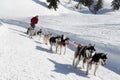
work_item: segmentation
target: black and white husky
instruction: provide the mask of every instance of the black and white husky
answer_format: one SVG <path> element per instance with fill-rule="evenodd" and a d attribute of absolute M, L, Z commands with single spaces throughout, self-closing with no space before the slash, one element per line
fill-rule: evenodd
<path fill-rule="evenodd" d="M 31 27 L 29 27 L 27 33 L 31 39 L 32 37 L 33 35 L 34 37 L 34 33 L 35 33 L 33 28 Z"/>
<path fill-rule="evenodd" d="M 64 54 L 65 56 L 67 45 L 69 44 L 69 40 L 70 40 L 67 36 L 66 38 L 62 40 L 62 39 L 59 41 L 57 41 L 56 52 L 57 54 L 58 52 L 58 46 L 60 49 L 60 55 L 62 52 L 62 47 L 64 50 Z"/>
<path fill-rule="evenodd" d="M 82 68 L 84 68 L 84 64 L 89 61 L 89 60 L 94 54 L 96 50 L 95 48 L 95 44 L 94 46 L 90 45 L 86 46 L 81 46 L 83 45 L 79 44 L 78 45 L 75 52 L 73 62 L 73 66 L 76 68 L 80 61 L 83 61 Z"/>
<path fill-rule="evenodd" d="M 52 33 L 48 33 L 44 34 L 43 40 L 46 45 L 48 44 L 50 39 L 52 35 Z"/>
<path fill-rule="evenodd" d="M 95 53 L 88 63 L 87 66 L 87 70 L 86 74 L 88 75 L 90 68 L 91 70 L 92 64 L 95 64 L 94 75 L 96 75 L 96 71 L 97 71 L 99 65 L 105 65 L 106 63 L 107 55 L 104 53 Z"/>
<path fill-rule="evenodd" d="M 39 41 L 41 39 L 42 35 L 42 29 L 39 29 L 39 32 L 38 30 L 36 34 L 39 38 Z"/>
<path fill-rule="evenodd" d="M 54 36 L 50 37 L 49 41 L 50 45 L 50 50 L 53 51 L 53 46 L 56 46 L 56 53 L 57 51 L 57 42 L 60 41 L 61 41 L 61 36 L 59 34 L 58 36 Z"/>

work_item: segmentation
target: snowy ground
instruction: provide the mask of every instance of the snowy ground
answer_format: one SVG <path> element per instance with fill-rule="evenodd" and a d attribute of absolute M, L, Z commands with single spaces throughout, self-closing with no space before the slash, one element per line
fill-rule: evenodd
<path fill-rule="evenodd" d="M 72 7 L 74 6 L 73 2 L 67 6 L 63 4 L 66 4 L 67 0 L 62 0 L 62 5 L 59 5 L 59 7 L 58 11 L 51 10 L 47 9 L 46 5 L 45 0 L 26 0 L 23 5 L 22 0 L 20 1 L 14 0 L 10 0 L 10 4 L 9 2 L 8 4 L 6 0 L 2 0 L 0 1 L 2 5 L 0 5 L 2 12 L 1 10 L 0 17 L 0 43 L 1 41 L 0 48 L 0 80 L 74 80 L 72 79 L 79 80 L 119 80 L 120 78 L 119 73 L 120 75 L 120 65 L 119 60 L 120 53 L 119 55 L 120 49 L 120 36 L 119 38 L 120 32 L 120 22 L 119 15 L 120 17 L 119 11 L 114 12 L 113 13 L 109 6 L 107 3 L 106 9 L 105 9 L 97 15 L 95 15 L 91 14 L 85 7 L 83 10 L 78 10 Z M 93 76 L 93 69 L 91 72 L 87 77 L 85 74 L 85 70 L 79 69 L 74 69 L 71 64 L 72 64 L 73 57 L 75 48 L 71 45 L 68 46 L 66 55 L 62 55 L 56 54 L 50 51 L 49 50 L 49 46 L 44 44 L 42 40 L 39 41 L 37 37 L 35 37 L 32 39 L 28 38 L 28 37 L 25 33 L 29 25 L 29 21 L 31 17 L 32 16 L 38 14 L 40 14 L 39 19 L 39 24 L 37 24 L 36 30 L 41 27 L 44 31 L 44 33 L 50 32 L 54 34 L 64 34 L 67 36 L 69 36 L 71 41 L 75 41 L 79 42 L 84 45 L 86 45 L 90 43 L 95 44 L 98 52 L 104 52 L 108 54 L 108 58 L 107 63 L 105 67 L 100 66 L 97 72 L 97 76 Z M 27 5 L 25 4 L 26 2 L 28 6 L 24 8 L 21 8 L 21 4 L 23 6 Z M 108 0 L 104 2 L 106 2 L 110 3 L 110 1 Z M 8 7 L 3 7 L 7 5 L 11 5 Z M 14 3 L 16 3 L 17 4 L 13 6 Z M 35 10 L 33 11 L 31 13 L 31 10 Z M 16 9 L 14 6 L 17 6 Z"/>

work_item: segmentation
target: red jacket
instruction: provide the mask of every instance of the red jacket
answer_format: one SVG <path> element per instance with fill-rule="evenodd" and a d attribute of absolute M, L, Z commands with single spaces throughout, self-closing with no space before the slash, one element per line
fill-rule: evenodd
<path fill-rule="evenodd" d="M 37 17 L 33 17 L 31 20 L 31 24 L 37 24 L 38 22 L 38 18 Z"/>

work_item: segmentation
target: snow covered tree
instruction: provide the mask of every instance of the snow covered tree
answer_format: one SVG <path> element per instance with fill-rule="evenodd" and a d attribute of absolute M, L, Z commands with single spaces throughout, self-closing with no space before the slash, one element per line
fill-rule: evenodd
<path fill-rule="evenodd" d="M 69 4 L 70 4 L 72 0 L 69 0 L 68 3 Z"/>
<path fill-rule="evenodd" d="M 97 4 L 94 6 L 94 12 L 96 15 L 98 10 L 99 11 L 103 6 L 103 1 L 102 0 L 98 0 Z"/>
<path fill-rule="evenodd" d="M 47 0 L 45 1 L 50 2 L 52 0 Z"/>
<path fill-rule="evenodd" d="M 82 0 L 77 0 L 78 4 L 75 5 L 75 6 L 78 10 L 80 7 L 80 10 L 82 5 L 83 5 L 82 1 L 84 0 L 80 1 Z"/>
<path fill-rule="evenodd" d="M 92 0 L 91 4 L 88 6 L 89 9 L 92 13 L 97 14 L 97 10 L 98 12 L 103 6 L 103 0 Z"/>
<path fill-rule="evenodd" d="M 120 0 L 113 0 L 112 2 L 112 6 L 111 4 L 113 10 L 119 10 L 120 6 Z"/>
<path fill-rule="evenodd" d="M 57 5 L 58 1 L 60 4 L 60 1 L 58 0 L 47 0 L 47 2 L 49 2 L 48 8 L 50 8 L 48 9 L 54 8 L 55 12 L 58 7 L 58 3 Z"/>
<path fill-rule="evenodd" d="M 79 3 L 74 7 L 79 8 L 80 7 L 81 9 L 81 4 L 88 7 L 90 11 L 94 14 L 98 14 L 97 13 L 103 6 L 103 0 L 79 0 Z"/>
<path fill-rule="evenodd" d="M 79 8 L 79 5 L 81 9 L 81 5 L 88 6 L 90 6 L 92 2 L 92 0 L 76 0 L 78 1 L 78 5 L 77 3 L 76 8 Z"/>
<path fill-rule="evenodd" d="M 91 0 L 81 0 L 83 4 L 83 5 L 88 6 L 90 6 L 91 5 L 93 1 Z"/>

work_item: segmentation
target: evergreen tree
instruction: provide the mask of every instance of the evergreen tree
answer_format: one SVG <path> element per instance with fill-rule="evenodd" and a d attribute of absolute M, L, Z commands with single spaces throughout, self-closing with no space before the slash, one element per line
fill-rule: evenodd
<path fill-rule="evenodd" d="M 98 0 L 97 4 L 94 6 L 94 10 L 96 15 L 97 11 L 99 11 L 99 8 L 100 10 L 103 6 L 103 1 L 102 0 Z"/>
<path fill-rule="evenodd" d="M 103 0 L 92 0 L 91 5 L 88 7 L 91 12 L 95 14 L 97 14 L 97 10 L 98 12 L 103 6 Z"/>
<path fill-rule="evenodd" d="M 91 5 L 93 1 L 91 0 L 81 0 L 83 1 L 85 6 L 90 6 Z"/>
<path fill-rule="evenodd" d="M 47 0 L 47 2 L 49 2 L 48 8 L 50 8 L 48 9 L 54 8 L 55 12 L 58 7 L 58 3 L 57 5 L 58 1 L 60 4 L 60 1 L 58 0 Z"/>
<path fill-rule="evenodd" d="M 79 0 L 79 2 L 80 2 L 85 6 L 90 6 L 92 1 L 93 0 Z"/>
<path fill-rule="evenodd" d="M 52 0 L 47 0 L 45 1 L 50 2 Z"/>
<path fill-rule="evenodd" d="M 93 0 L 77 0 L 78 2 L 78 4 L 76 6 L 77 9 L 78 7 L 82 5 L 87 6 L 87 7 L 91 5 L 92 1 Z M 80 7 L 80 8 L 81 8 L 82 7 Z"/>
<path fill-rule="evenodd" d="M 97 14 L 97 10 L 98 12 L 103 6 L 103 0 L 79 0 L 79 2 L 76 6 L 77 9 L 79 6 L 79 4 L 81 4 L 88 7 L 91 12 L 95 14 Z"/>
<path fill-rule="evenodd" d="M 111 4 L 113 10 L 119 10 L 120 6 L 120 0 L 113 0 L 112 2 L 112 6 Z"/>

